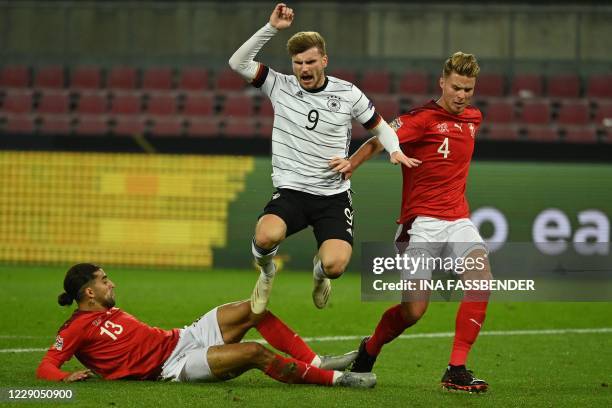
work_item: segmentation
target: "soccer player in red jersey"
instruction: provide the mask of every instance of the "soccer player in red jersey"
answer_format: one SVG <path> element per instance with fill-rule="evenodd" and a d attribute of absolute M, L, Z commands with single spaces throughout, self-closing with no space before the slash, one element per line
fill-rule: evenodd
<path fill-rule="evenodd" d="M 482 120 L 482 112 L 469 104 L 474 92 L 479 66 L 474 55 L 457 52 L 446 60 L 439 83 L 442 93 L 441 97 L 398 117 L 391 125 L 396 131 L 403 153 L 422 161 L 421 166 L 409 168 L 402 165 L 403 181 L 402 203 L 395 243 L 402 243 L 408 254 L 417 256 L 424 250 L 429 257 L 444 257 L 450 255 L 457 258 L 480 260 L 479 267 L 462 274 L 462 279 L 477 280 L 491 279 L 486 247 L 477 229 L 469 219 L 469 208 L 465 196 L 466 182 L 477 133 Z M 457 312 L 455 335 L 449 364 L 441 382 L 445 388 L 476 392 L 485 391 L 489 384 L 476 378 L 465 367 L 468 354 L 478 335 L 484 321 L 489 295 L 487 291 L 466 291 Z M 363 340 L 352 371 L 369 373 L 382 347 L 418 321 L 426 311 L 429 301 L 429 292 L 404 293 L 401 303 L 391 308 L 384 313 L 372 336 Z M 364 161 L 382 149 L 375 136 L 363 145 L 340 170 L 347 178 Z M 423 271 L 430 277 L 432 271 Z"/>
<path fill-rule="evenodd" d="M 75 265 L 68 270 L 64 282 L 65 292 L 58 297 L 59 305 L 70 305 L 75 299 L 78 307 L 70 318 L 59 329 L 55 342 L 46 353 L 37 370 L 37 378 L 69 382 L 84 380 L 96 374 L 108 380 L 116 379 L 190 381 L 219 381 L 233 378 L 252 368 L 258 369 L 278 381 L 289 383 L 303 383 L 363 388 L 374 387 L 377 377 L 370 373 L 364 374 L 336 371 L 345 369 L 355 359 L 356 351 L 342 356 L 317 356 L 300 337 L 269 311 L 256 315 L 251 312 L 249 301 L 234 302 L 214 308 L 192 324 L 181 329 L 164 330 L 147 325 L 115 306 L 114 285 L 100 266 L 86 263 Z M 270 345 L 290 356 L 284 357 L 255 342 L 239 342 L 250 328 L 256 328 Z M 88 369 L 72 372 L 62 371 L 60 367 L 74 355 Z"/>

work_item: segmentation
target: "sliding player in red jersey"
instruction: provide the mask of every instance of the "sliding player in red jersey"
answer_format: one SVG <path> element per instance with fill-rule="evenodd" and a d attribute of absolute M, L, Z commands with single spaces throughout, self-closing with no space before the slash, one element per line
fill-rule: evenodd
<path fill-rule="evenodd" d="M 410 168 L 402 166 L 403 180 L 402 202 L 396 241 L 403 244 L 409 255 L 413 252 L 415 256 L 424 250 L 430 256 L 481 259 L 483 267 L 463 273 L 461 279 L 478 280 L 491 279 L 486 247 L 477 229 L 469 218 L 469 208 L 465 196 L 466 182 L 477 132 L 482 120 L 482 112 L 469 104 L 480 69 L 474 55 L 457 52 L 446 60 L 439 83 L 442 91 L 441 97 L 398 117 L 391 125 L 396 131 L 402 149 L 406 156 L 422 160 L 421 166 Z M 489 296 L 488 292 L 467 291 L 459 307 L 456 319 L 455 336 L 449 364 L 442 380 L 443 387 L 471 392 L 485 391 L 489 384 L 476 378 L 465 367 L 468 354 L 478 335 L 484 321 Z M 429 301 L 429 293 L 405 293 L 401 303 L 391 308 L 384 313 L 372 336 L 363 340 L 353 368 L 357 372 L 370 372 L 382 347 L 418 321 L 426 311 Z M 346 162 L 337 164 L 347 178 L 364 161 L 382 149 L 376 138 L 371 138 Z M 425 274 L 430 277 L 432 271 L 424 270 Z"/>
<path fill-rule="evenodd" d="M 335 357 L 317 356 L 300 337 L 269 311 L 256 315 L 251 312 L 249 301 L 230 303 L 215 308 L 190 325 L 181 329 L 163 330 L 146 324 L 115 306 L 114 284 L 100 267 L 92 264 L 78 264 L 70 268 L 64 280 L 64 292 L 58 298 L 59 305 L 70 305 L 75 299 L 79 307 L 59 330 L 55 342 L 47 352 L 37 370 L 37 376 L 42 379 L 70 382 L 84 380 L 96 374 L 106 379 L 193 381 L 220 381 L 233 378 L 255 367 L 279 382 L 302 383 L 363 388 L 374 387 L 377 377 L 370 373 L 364 374 L 336 371 L 343 370 L 354 361 L 356 352 Z M 249 328 L 256 328 L 270 345 L 290 356 L 284 357 L 255 342 L 240 342 Z M 88 369 L 72 372 L 62 371 L 61 366 L 74 355 Z"/>

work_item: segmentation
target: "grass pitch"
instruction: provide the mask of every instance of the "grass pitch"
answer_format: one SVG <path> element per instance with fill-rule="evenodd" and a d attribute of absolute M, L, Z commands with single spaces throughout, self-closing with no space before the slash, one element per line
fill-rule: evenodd
<path fill-rule="evenodd" d="M 70 388 L 75 394 L 74 400 L 63 405 L 71 407 L 212 406 L 302 406 L 317 407 L 404 406 L 419 407 L 448 406 L 612 406 L 612 331 L 572 333 L 545 332 L 546 329 L 592 329 L 612 327 L 612 303 L 494 303 L 490 305 L 482 336 L 477 341 L 468 364 L 477 376 L 488 381 L 491 388 L 487 394 L 473 395 L 443 391 L 438 384 L 448 359 L 453 338 L 443 333 L 453 332 L 456 303 L 433 303 L 422 321 L 404 334 L 439 333 L 438 337 L 399 338 L 385 347 L 375 367 L 379 383 L 373 390 L 357 390 L 281 384 L 254 370 L 234 380 L 223 383 L 190 384 L 123 381 L 107 382 L 96 379 L 74 384 L 51 383 L 35 380 L 34 372 L 44 352 L 38 350 L 50 346 L 60 325 L 71 313 L 73 309 L 59 307 L 56 302 L 66 268 L 18 267 L 1 266 L 2 280 L 0 302 L 0 384 L 5 396 L 7 388 Z M 105 269 L 116 285 L 117 305 L 147 323 L 164 328 L 183 327 L 216 305 L 248 297 L 256 278 L 255 271 L 222 270 L 198 271 L 115 269 L 108 265 Z M 311 304 L 311 274 L 302 272 L 282 271 L 277 278 L 270 307 L 275 313 L 304 337 L 315 338 L 309 341 L 314 350 L 322 354 L 344 353 L 357 347 L 360 337 L 371 333 L 388 303 L 360 303 L 359 275 L 348 273 L 334 283 L 331 303 L 326 310 L 319 311 Z M 73 370 L 81 366 L 74 358 L 64 368 Z M 335 336 L 354 336 L 349 340 L 329 339 Z M 248 338 L 259 338 L 255 331 Z"/>

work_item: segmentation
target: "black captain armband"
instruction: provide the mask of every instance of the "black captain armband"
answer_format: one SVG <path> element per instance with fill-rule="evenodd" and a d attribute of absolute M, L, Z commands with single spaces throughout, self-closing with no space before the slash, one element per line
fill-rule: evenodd
<path fill-rule="evenodd" d="M 382 118 L 376 111 L 368 121 L 363 124 L 364 128 L 368 130 L 374 129 L 380 122 Z"/>
<path fill-rule="evenodd" d="M 267 77 L 269 71 L 268 67 L 260 63 L 259 66 L 257 73 L 255 77 L 251 82 L 251 85 L 255 87 L 256 88 L 260 88 L 264 83 Z"/>

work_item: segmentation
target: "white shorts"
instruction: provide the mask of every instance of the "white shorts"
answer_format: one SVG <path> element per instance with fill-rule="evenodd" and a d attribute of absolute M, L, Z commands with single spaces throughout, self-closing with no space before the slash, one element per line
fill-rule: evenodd
<path fill-rule="evenodd" d="M 179 340 L 175 348 L 170 356 L 163 365 L 160 377 L 164 380 L 183 382 L 198 381 L 219 381 L 212 373 L 207 358 L 207 353 L 210 346 L 223 345 L 224 343 L 217 318 L 217 308 L 214 308 L 192 324 L 180 330 Z"/>
<path fill-rule="evenodd" d="M 464 218 L 453 221 L 442 220 L 431 217 L 419 216 L 411 223 L 399 225 L 395 238 L 396 244 L 407 243 L 407 247 L 402 248 L 399 244 L 400 252 L 405 252 L 414 257 L 418 257 L 422 254 L 427 257 L 438 258 L 463 258 L 476 249 L 482 249 L 488 254 L 487 247 L 478 230 L 469 218 Z M 430 279 L 433 269 L 423 268 L 408 276 L 403 274 L 404 279 Z"/>

